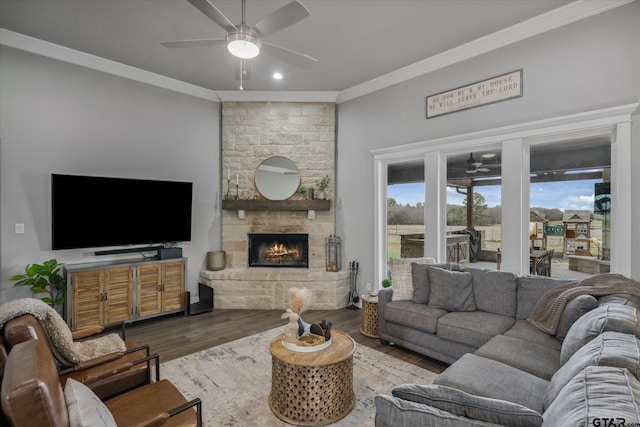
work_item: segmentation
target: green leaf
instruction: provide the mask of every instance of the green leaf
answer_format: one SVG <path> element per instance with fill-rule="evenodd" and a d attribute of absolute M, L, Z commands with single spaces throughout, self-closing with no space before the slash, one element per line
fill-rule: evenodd
<path fill-rule="evenodd" d="M 53 295 L 56 303 L 54 305 L 51 297 L 40 298 L 46 302 L 53 306 L 63 304 L 66 300 L 65 296 L 66 282 L 61 272 L 61 267 L 64 263 L 58 263 L 56 259 L 45 260 L 42 264 L 28 264 L 25 269 L 25 274 L 14 275 L 9 278 L 10 281 L 17 281 L 14 286 L 30 286 L 31 292 L 35 294 L 44 293 L 49 293 Z"/>

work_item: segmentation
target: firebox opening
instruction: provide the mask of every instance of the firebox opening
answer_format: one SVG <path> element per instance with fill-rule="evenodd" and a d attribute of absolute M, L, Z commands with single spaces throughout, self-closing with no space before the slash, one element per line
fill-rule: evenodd
<path fill-rule="evenodd" d="M 248 258 L 250 267 L 285 267 L 308 268 L 308 234 L 248 234 Z"/>

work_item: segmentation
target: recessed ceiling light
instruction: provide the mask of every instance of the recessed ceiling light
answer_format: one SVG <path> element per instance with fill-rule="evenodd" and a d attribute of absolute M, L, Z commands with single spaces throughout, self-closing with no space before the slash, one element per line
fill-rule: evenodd
<path fill-rule="evenodd" d="M 283 75 L 281 73 L 277 72 L 274 72 L 272 76 L 274 80 L 279 80 L 283 79 Z"/>
<path fill-rule="evenodd" d="M 496 156 L 496 153 L 485 153 L 481 155 L 483 156 L 481 157 L 486 158 L 492 158 Z"/>

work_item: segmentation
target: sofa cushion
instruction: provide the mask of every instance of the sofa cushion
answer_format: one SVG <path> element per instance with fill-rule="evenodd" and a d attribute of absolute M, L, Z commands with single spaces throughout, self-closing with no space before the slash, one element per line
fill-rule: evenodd
<path fill-rule="evenodd" d="M 589 426 L 604 425 L 604 418 L 615 419 L 616 424 L 605 424 L 609 425 L 622 425 L 619 419 L 624 419 L 628 423 L 638 422 L 638 414 L 640 414 L 640 382 L 624 368 L 596 366 L 586 368 L 573 377 L 561 391 L 543 415 L 543 427 L 570 426 Z"/>
<path fill-rule="evenodd" d="M 572 356 L 553 376 L 544 398 L 544 409 L 548 408 L 555 399 L 563 387 L 578 373 L 588 366 L 607 366 L 627 368 L 637 379 L 640 375 L 640 342 L 634 335 L 615 332 L 604 332 L 576 351 Z"/>
<path fill-rule="evenodd" d="M 116 427 L 115 421 L 111 413 L 104 404 L 89 387 L 73 379 L 68 379 L 64 391 L 65 400 L 69 417 L 69 427 Z"/>
<path fill-rule="evenodd" d="M 501 362 L 534 375 L 549 381 L 560 366 L 560 351 L 543 345 L 537 344 L 515 337 L 503 335 L 497 335 L 479 348 L 475 353 L 476 355 Z"/>
<path fill-rule="evenodd" d="M 430 288 L 428 274 L 428 269 L 433 268 L 439 268 L 454 271 L 460 271 L 460 265 L 451 263 L 443 264 L 424 264 L 412 263 L 412 275 L 413 291 L 412 302 L 420 304 L 427 304 L 429 299 Z"/>
<path fill-rule="evenodd" d="M 518 278 L 517 306 L 516 315 L 516 319 L 520 320 L 529 318 L 534 307 L 539 299 L 547 290 L 552 289 L 560 285 L 573 281 L 568 279 L 560 279 L 534 275 L 523 275 Z"/>
<path fill-rule="evenodd" d="M 464 268 L 461 270 L 472 274 L 472 283 L 474 299 L 477 310 L 513 317 L 515 318 L 516 312 L 517 289 L 518 279 L 516 274 L 509 272 L 475 268 Z"/>
<path fill-rule="evenodd" d="M 441 308 L 450 311 L 475 311 L 476 307 L 473 296 L 472 277 L 470 273 L 466 272 L 451 271 L 435 268 L 428 271 L 430 289 L 428 305 L 434 308 Z"/>
<path fill-rule="evenodd" d="M 627 294 L 612 294 L 608 295 L 600 296 L 597 298 L 599 306 L 605 304 L 612 303 L 624 305 L 628 305 L 632 306 L 636 308 L 640 308 L 640 296 Z"/>
<path fill-rule="evenodd" d="M 375 396 L 375 405 L 376 409 L 375 422 L 375 427 L 412 427 L 416 426 L 453 427 L 492 427 L 496 424 L 491 424 L 458 416 L 427 405 L 409 401 L 388 395 L 379 394 Z"/>
<path fill-rule="evenodd" d="M 560 351 L 561 347 L 561 343 L 553 337 L 543 332 L 525 320 L 516 320 L 513 326 L 503 333 L 503 335 L 515 337 L 529 342 L 546 346 L 555 350 Z"/>
<path fill-rule="evenodd" d="M 509 317 L 496 314 L 478 311 L 472 311 L 470 312 L 451 312 L 444 315 L 438 319 L 437 330 L 438 337 L 445 339 L 468 344 L 478 348 L 495 336 L 501 334 L 513 325 L 514 319 Z"/>
<path fill-rule="evenodd" d="M 393 290 L 392 301 L 412 300 L 413 295 L 412 272 L 411 263 L 417 263 L 424 264 L 431 263 L 435 263 L 435 259 L 430 257 L 425 257 L 423 258 L 393 258 L 390 260 L 391 270 L 391 275 Z"/>
<path fill-rule="evenodd" d="M 593 295 L 581 295 L 568 301 L 560 317 L 556 331 L 556 339 L 563 341 L 569 329 L 577 319 L 578 319 L 589 311 L 598 306 L 598 301 Z"/>
<path fill-rule="evenodd" d="M 423 304 L 416 304 L 409 301 L 391 301 L 385 305 L 385 317 L 386 321 L 396 323 L 430 333 L 436 333 L 438 318 L 448 313 L 445 310 L 433 308 Z"/>
<path fill-rule="evenodd" d="M 431 406 L 449 413 L 467 418 L 501 425 L 518 426 L 539 426 L 542 422 L 542 416 L 537 412 L 516 403 L 473 395 L 455 388 L 439 385 L 427 385 L 406 384 L 394 387 L 392 395 L 399 398 Z"/>
<path fill-rule="evenodd" d="M 615 304 L 606 304 L 590 311 L 577 320 L 571 327 L 568 332 L 562 345 L 560 361 L 562 365 L 567 362 L 572 355 L 581 347 L 604 331 L 615 331 L 624 333 L 633 334 L 640 337 L 640 320 L 634 307 Z"/>
<path fill-rule="evenodd" d="M 468 353 L 463 356 L 435 378 L 433 383 L 453 387 L 474 395 L 503 400 L 522 405 L 542 414 L 542 401 L 549 382 L 533 375 L 499 362 Z"/>

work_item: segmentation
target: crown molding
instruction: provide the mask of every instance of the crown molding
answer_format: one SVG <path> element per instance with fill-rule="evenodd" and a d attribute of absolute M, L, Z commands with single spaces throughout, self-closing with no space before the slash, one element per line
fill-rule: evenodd
<path fill-rule="evenodd" d="M 354 86 L 339 93 L 337 103 L 348 101 L 414 78 L 497 49 L 578 21 L 630 3 L 636 0 L 603 0 L 599 1 L 587 0 L 578 0 L 571 3 L 522 22 L 433 56 L 426 59 Z"/>
<path fill-rule="evenodd" d="M 211 101 L 220 102 L 219 98 L 214 91 L 175 79 L 110 60 L 56 44 L 5 29 L 0 27 L 0 45 L 2 45 L 88 68 L 166 89 Z"/>
<path fill-rule="evenodd" d="M 216 92 L 222 102 L 230 101 L 245 102 L 322 102 L 335 103 L 339 92 L 332 92 L 310 91 L 308 92 L 300 91 L 217 91 Z"/>

